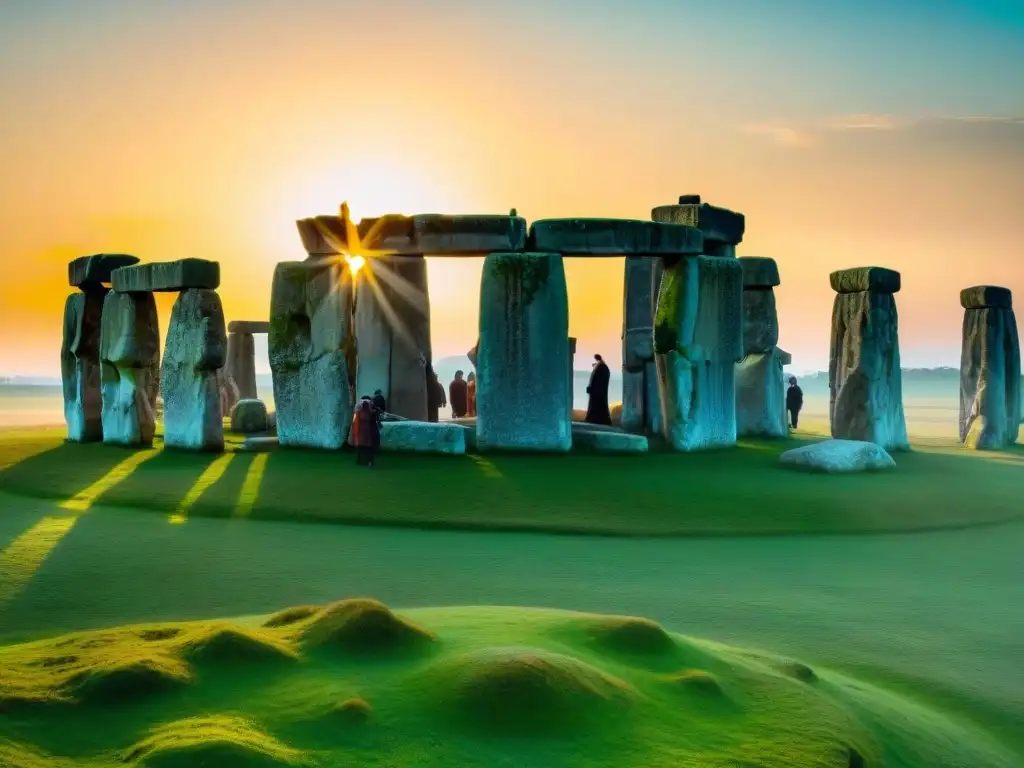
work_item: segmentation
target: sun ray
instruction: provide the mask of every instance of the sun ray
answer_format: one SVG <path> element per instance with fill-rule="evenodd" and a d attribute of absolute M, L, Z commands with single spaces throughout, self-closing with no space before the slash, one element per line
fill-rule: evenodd
<path fill-rule="evenodd" d="M 233 517 L 248 517 L 251 513 L 259 494 L 260 487 L 269 456 L 266 452 L 255 456 L 248 469 Z"/>
<path fill-rule="evenodd" d="M 196 481 L 179 504 L 175 512 L 169 518 L 169 522 L 173 524 L 180 524 L 187 521 L 190 509 L 209 488 L 219 480 L 226 470 L 228 465 L 234 458 L 236 454 L 228 453 L 218 457 L 209 465 Z"/>
<path fill-rule="evenodd" d="M 86 512 L 99 497 L 124 480 L 142 464 L 157 455 L 161 451 L 157 449 L 148 449 L 146 450 L 138 451 L 116 465 L 101 478 L 69 499 L 59 505 L 62 509 L 75 512 Z"/>

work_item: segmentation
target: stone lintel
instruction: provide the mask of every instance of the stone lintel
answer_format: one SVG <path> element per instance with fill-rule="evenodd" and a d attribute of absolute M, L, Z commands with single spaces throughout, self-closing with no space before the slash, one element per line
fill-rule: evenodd
<path fill-rule="evenodd" d="M 704 246 L 702 233 L 696 228 L 678 224 L 639 220 L 600 218 L 539 219 L 531 225 L 526 250 L 561 253 L 566 256 L 695 255 L 700 254 Z"/>
<path fill-rule="evenodd" d="M 996 308 L 1012 309 L 1012 291 L 1004 287 L 982 285 L 963 289 L 960 293 L 961 306 L 965 309 L 973 309 Z"/>
<path fill-rule="evenodd" d="M 745 215 L 727 209 L 698 202 L 687 202 L 674 205 L 667 205 L 654 208 L 651 216 L 654 221 L 686 225 L 700 229 L 703 233 L 705 242 L 723 243 L 729 245 L 737 245 L 742 241 L 745 230 Z M 698 196 L 686 195 L 679 198 L 689 200 Z"/>
<path fill-rule="evenodd" d="M 833 290 L 841 294 L 868 291 L 885 294 L 894 294 L 900 291 L 901 285 L 901 276 L 899 272 L 881 267 L 858 267 L 834 272 L 830 274 L 830 283 Z"/>
<path fill-rule="evenodd" d="M 123 267 L 113 271 L 111 281 L 114 290 L 123 293 L 160 292 L 173 292 L 191 289 L 203 289 L 214 290 L 218 288 L 220 283 L 220 273 L 219 262 L 190 258 L 171 262 L 150 263 L 134 266 Z"/>
<path fill-rule="evenodd" d="M 232 321 L 228 324 L 227 329 L 229 333 L 262 334 L 269 334 L 270 326 L 270 321 L 243 321 Z"/>
<path fill-rule="evenodd" d="M 95 287 L 105 283 L 110 283 L 112 279 L 112 272 L 117 269 L 134 265 L 141 260 L 137 257 L 125 254 L 96 254 L 77 258 L 68 263 L 69 286 L 82 288 Z"/>
<path fill-rule="evenodd" d="M 743 272 L 743 289 L 767 289 L 780 285 L 780 277 L 777 264 L 774 259 L 766 257 L 739 257 Z"/>
<path fill-rule="evenodd" d="M 508 215 L 462 215 L 452 216 L 437 214 L 421 214 L 413 217 L 415 241 L 418 252 L 428 254 L 457 254 L 478 255 L 499 251 L 520 251 L 526 249 L 527 225 L 525 218 Z"/>

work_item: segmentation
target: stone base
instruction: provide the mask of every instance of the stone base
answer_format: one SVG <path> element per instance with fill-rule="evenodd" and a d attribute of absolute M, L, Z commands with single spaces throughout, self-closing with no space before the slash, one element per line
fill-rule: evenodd
<path fill-rule="evenodd" d="M 590 430 L 577 425 L 573 430 L 573 447 L 599 453 L 646 453 L 648 449 L 648 440 L 646 436 L 610 430 Z"/>
<path fill-rule="evenodd" d="M 1021 417 L 1021 371 L 1020 350 L 1016 319 L 1013 309 L 993 307 L 981 309 L 969 309 L 965 312 L 963 324 L 963 340 L 960 375 L 960 439 L 967 448 L 985 450 L 1004 448 L 1016 442 L 1019 434 Z"/>
<path fill-rule="evenodd" d="M 66 301 L 64 316 L 64 333 L 61 352 L 61 363 L 65 421 L 67 425 L 67 440 L 74 442 L 96 442 L 102 440 L 102 407 L 99 354 L 101 320 L 105 291 L 101 289 L 72 294 Z"/>
<path fill-rule="evenodd" d="M 348 438 L 354 409 L 353 377 L 355 361 L 352 327 L 352 298 L 351 273 L 344 264 L 330 261 L 280 262 L 275 269 L 271 299 L 269 346 L 279 442 L 283 446 L 306 447 L 334 450 L 343 448 Z"/>
<path fill-rule="evenodd" d="M 164 443 L 166 448 L 205 451 L 222 451 L 224 447 L 223 414 L 221 407 L 221 394 L 217 373 L 225 363 L 227 342 L 223 310 L 220 298 L 214 290 L 190 289 L 180 293 L 173 307 L 161 369 L 161 393 L 164 405 Z"/>
<path fill-rule="evenodd" d="M 466 453 L 468 428 L 457 424 L 446 424 L 416 421 L 391 421 L 381 424 L 381 450 L 399 452 L 432 453 L 461 455 Z"/>
<path fill-rule="evenodd" d="M 895 299 L 892 294 L 872 291 L 853 292 L 836 295 L 833 312 L 829 378 L 831 434 L 835 438 L 876 443 L 889 451 L 909 449 L 902 399 L 902 383 L 898 337 L 898 319 Z"/>
<path fill-rule="evenodd" d="M 101 324 L 100 353 L 103 442 L 108 444 L 151 447 L 155 433 L 156 403 L 160 381 L 160 345 L 157 310 L 152 293 L 122 293 L 111 291 L 105 295 Z"/>
<path fill-rule="evenodd" d="M 785 389 L 782 358 L 777 349 L 768 352 L 748 355 L 736 365 L 736 408 L 737 432 L 738 436 L 787 437 L 789 433 L 785 403 Z"/>
<path fill-rule="evenodd" d="M 562 256 L 548 253 L 506 253 L 486 256 L 481 282 L 479 343 L 477 365 L 477 447 L 481 450 L 569 451 L 572 441 L 568 404 L 572 398 L 566 368 L 569 355 L 567 290 Z"/>

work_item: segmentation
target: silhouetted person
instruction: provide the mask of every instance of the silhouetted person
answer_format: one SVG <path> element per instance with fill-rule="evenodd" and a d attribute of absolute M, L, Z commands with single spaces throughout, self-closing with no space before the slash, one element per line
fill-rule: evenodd
<path fill-rule="evenodd" d="M 364 396 L 357 406 L 354 415 L 350 438 L 350 442 L 356 447 L 357 454 L 356 459 L 357 465 L 373 467 L 377 451 L 380 446 L 380 415 L 369 396 Z"/>
<path fill-rule="evenodd" d="M 386 399 L 380 389 L 377 389 L 372 397 L 371 401 L 375 409 L 378 411 L 379 415 L 382 415 L 387 412 Z"/>
<path fill-rule="evenodd" d="M 461 370 L 457 370 L 454 378 L 449 387 L 449 401 L 452 411 L 452 417 L 456 419 L 466 417 L 468 410 L 468 384 L 464 378 L 464 372 Z"/>
<path fill-rule="evenodd" d="M 611 425 L 611 419 L 608 398 L 608 393 L 610 377 L 610 370 L 599 354 L 595 354 L 593 370 L 587 390 L 588 398 L 588 406 L 585 421 L 594 424 Z"/>
<path fill-rule="evenodd" d="M 439 410 L 447 405 L 445 389 L 431 365 L 427 364 L 426 368 L 427 384 L 428 421 L 435 423 L 439 421 Z"/>
<path fill-rule="evenodd" d="M 470 417 L 476 417 L 476 392 L 477 386 L 475 372 L 470 372 L 467 377 L 467 398 L 468 402 L 467 415 Z"/>
<path fill-rule="evenodd" d="M 793 429 L 797 429 L 799 413 L 802 407 L 803 401 L 803 394 L 801 389 L 797 384 L 797 379 L 791 376 L 789 380 L 789 386 L 786 395 L 786 408 L 789 416 L 790 424 Z"/>

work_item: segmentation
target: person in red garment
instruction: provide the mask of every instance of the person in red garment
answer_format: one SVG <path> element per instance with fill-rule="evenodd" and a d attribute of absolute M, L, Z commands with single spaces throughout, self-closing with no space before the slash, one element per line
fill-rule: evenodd
<path fill-rule="evenodd" d="M 477 415 L 476 410 L 476 392 L 477 386 L 476 377 L 474 372 L 470 372 L 467 377 L 467 392 L 468 406 L 467 415 L 470 417 L 474 417 Z"/>
<path fill-rule="evenodd" d="M 350 443 L 356 447 L 356 464 L 373 468 L 376 454 L 380 446 L 380 422 L 381 414 L 374 406 L 369 396 L 363 396 L 354 413 L 352 428 L 350 432 Z"/>

